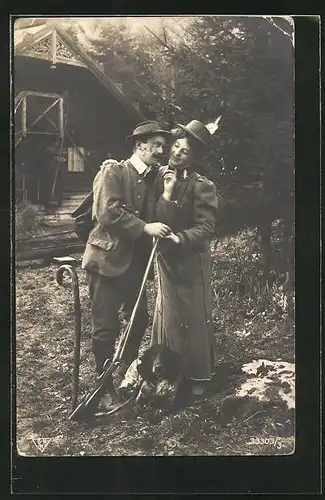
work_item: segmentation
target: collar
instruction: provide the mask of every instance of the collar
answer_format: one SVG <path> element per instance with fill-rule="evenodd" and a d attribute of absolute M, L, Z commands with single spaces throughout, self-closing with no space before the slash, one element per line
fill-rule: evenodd
<path fill-rule="evenodd" d="M 136 154 L 133 154 L 129 159 L 129 160 L 140 175 L 142 175 L 146 173 L 150 170 L 150 167 L 143 162 Z"/>

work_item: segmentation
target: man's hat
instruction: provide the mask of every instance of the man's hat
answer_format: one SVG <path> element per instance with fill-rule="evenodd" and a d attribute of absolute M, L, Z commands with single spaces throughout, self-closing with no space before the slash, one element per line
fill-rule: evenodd
<path fill-rule="evenodd" d="M 146 121 L 138 124 L 134 130 L 132 134 L 126 137 L 126 140 L 139 138 L 143 136 L 162 135 L 171 136 L 171 133 L 165 130 L 162 130 L 158 122 L 154 121 Z"/>
<path fill-rule="evenodd" d="M 203 123 L 197 120 L 193 120 L 185 126 L 181 124 L 177 124 L 179 127 L 192 137 L 197 140 L 202 144 L 206 146 L 207 146 L 209 141 L 211 140 L 211 135 L 209 131 Z"/>

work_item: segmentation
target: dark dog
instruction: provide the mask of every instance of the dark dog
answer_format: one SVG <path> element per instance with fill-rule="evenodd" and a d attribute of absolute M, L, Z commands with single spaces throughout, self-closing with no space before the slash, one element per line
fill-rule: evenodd
<path fill-rule="evenodd" d="M 119 389 L 126 397 L 137 393 L 136 401 L 139 405 L 144 406 L 150 405 L 154 408 L 164 410 L 171 411 L 174 407 L 181 383 L 183 379 L 180 356 L 175 352 L 163 345 L 154 345 L 148 349 L 136 360 L 131 364 Z"/>

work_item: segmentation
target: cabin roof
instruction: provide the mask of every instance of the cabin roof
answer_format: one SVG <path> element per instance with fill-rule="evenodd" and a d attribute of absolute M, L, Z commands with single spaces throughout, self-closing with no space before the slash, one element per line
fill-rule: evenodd
<path fill-rule="evenodd" d="M 14 30 L 14 56 L 39 57 L 50 60 L 51 55 L 37 54 L 32 50 L 43 41 L 48 39 L 49 41 L 55 34 L 55 40 L 59 39 L 71 52 L 74 57 L 74 62 L 81 66 L 88 68 L 108 91 L 138 120 L 144 120 L 145 117 L 136 107 L 121 91 L 118 87 L 89 55 L 80 47 L 73 40 L 66 32 L 54 23 L 48 25 L 42 25 L 19 29 Z M 57 62 L 71 64 L 68 59 L 66 60 L 61 59 Z"/>

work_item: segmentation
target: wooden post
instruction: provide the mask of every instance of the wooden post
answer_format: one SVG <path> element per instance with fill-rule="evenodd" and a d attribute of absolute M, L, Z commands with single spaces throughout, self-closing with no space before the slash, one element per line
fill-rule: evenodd
<path fill-rule="evenodd" d="M 56 30 L 54 29 L 52 33 L 52 64 L 54 70 L 56 66 Z"/>
<path fill-rule="evenodd" d="M 27 200 L 26 183 L 26 175 L 24 174 L 22 175 L 23 191 L 23 202 L 26 202 Z"/>
<path fill-rule="evenodd" d="M 38 175 L 37 178 L 37 201 L 40 202 L 40 179 Z"/>
<path fill-rule="evenodd" d="M 22 118 L 22 124 L 23 136 L 25 137 L 27 134 L 27 96 L 26 94 L 23 98 Z"/>
<path fill-rule="evenodd" d="M 269 219 L 265 219 L 259 224 L 260 244 L 261 252 L 263 256 L 263 267 L 262 286 L 267 288 L 269 285 L 270 276 L 271 258 L 271 254 L 272 250 L 271 245 L 271 239 L 272 221 Z"/>
<path fill-rule="evenodd" d="M 293 242 L 294 236 L 294 228 L 293 213 L 289 212 L 284 219 L 284 236 L 283 247 L 285 263 L 286 271 L 286 279 L 285 283 L 284 290 L 287 296 L 288 311 L 287 309 L 289 318 L 294 318 L 294 305 L 293 301 L 294 285 L 294 246 Z"/>
<path fill-rule="evenodd" d="M 59 107 L 59 123 L 60 135 L 60 139 L 63 140 L 64 136 L 64 102 L 63 97 L 60 98 Z"/>

